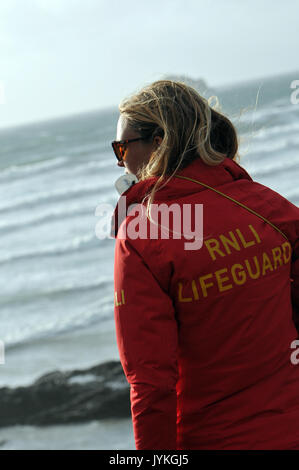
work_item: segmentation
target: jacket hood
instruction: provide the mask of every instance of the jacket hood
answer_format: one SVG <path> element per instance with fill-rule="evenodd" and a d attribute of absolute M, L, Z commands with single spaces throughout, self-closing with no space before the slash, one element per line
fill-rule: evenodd
<path fill-rule="evenodd" d="M 219 165 L 213 166 L 206 165 L 199 157 L 191 162 L 188 166 L 180 170 L 175 174 L 196 179 L 205 184 L 216 187 L 234 180 L 246 179 L 252 181 L 252 179 L 245 169 L 232 159 L 226 158 Z M 121 196 L 114 210 L 111 221 L 111 236 L 115 238 L 119 228 L 126 215 L 130 205 L 141 202 L 145 195 L 149 194 L 158 178 L 156 175 L 147 179 L 134 184 L 125 191 Z M 164 187 L 158 190 L 155 195 L 155 201 L 160 202 L 174 199 L 176 200 L 188 195 L 202 191 L 207 190 L 204 186 L 198 185 L 191 181 L 180 179 L 173 177 L 167 183 Z M 125 201 L 126 210 L 120 211 L 120 201 L 122 198 L 122 205 Z"/>

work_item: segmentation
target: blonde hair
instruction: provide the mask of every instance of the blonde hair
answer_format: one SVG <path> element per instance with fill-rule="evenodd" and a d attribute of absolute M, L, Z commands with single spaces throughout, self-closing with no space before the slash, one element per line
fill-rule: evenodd
<path fill-rule="evenodd" d="M 161 145 L 152 153 L 148 162 L 139 171 L 139 180 L 144 180 L 154 176 L 159 176 L 150 193 L 143 198 L 143 202 L 148 198 L 146 215 L 151 219 L 150 210 L 156 191 L 162 187 L 162 181 L 168 176 L 165 185 L 176 172 L 185 167 L 196 158 L 200 158 L 206 164 L 212 166 L 218 165 L 227 157 L 234 160 L 241 160 L 238 151 L 238 141 L 236 129 L 230 120 L 222 113 L 215 109 L 219 107 L 218 98 L 216 106 L 212 107 L 209 103 L 214 96 L 207 99 L 199 94 L 196 90 L 182 81 L 158 80 L 144 87 L 138 92 L 124 99 L 119 105 L 119 111 L 126 120 L 130 128 L 149 140 L 158 135 L 162 138 Z"/>

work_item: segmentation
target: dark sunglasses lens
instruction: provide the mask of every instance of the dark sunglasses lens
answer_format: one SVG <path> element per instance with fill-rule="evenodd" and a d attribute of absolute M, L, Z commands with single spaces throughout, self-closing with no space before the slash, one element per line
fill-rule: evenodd
<path fill-rule="evenodd" d="M 114 143 L 113 141 L 113 144 L 112 144 L 114 152 L 118 160 L 121 161 L 125 159 L 126 150 L 126 146 L 125 144 L 121 144 L 116 142 Z"/>
<path fill-rule="evenodd" d="M 120 159 L 123 159 L 125 155 L 125 151 L 126 149 L 125 145 L 121 144 L 118 145 L 119 156 L 120 154 Z"/>
<path fill-rule="evenodd" d="M 114 152 L 118 160 L 121 160 L 121 157 L 118 146 L 116 143 L 113 143 L 113 146 L 112 144 Z"/>
<path fill-rule="evenodd" d="M 125 146 L 121 144 L 119 144 L 118 147 L 119 153 L 121 156 L 122 159 L 125 153 Z"/>

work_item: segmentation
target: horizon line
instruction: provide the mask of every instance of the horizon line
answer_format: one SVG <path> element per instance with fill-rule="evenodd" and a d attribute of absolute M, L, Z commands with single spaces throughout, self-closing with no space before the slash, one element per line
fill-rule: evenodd
<path fill-rule="evenodd" d="M 118 104 L 114 104 L 100 108 L 93 108 L 88 110 L 77 111 L 65 114 L 53 115 L 43 118 L 39 119 L 35 119 L 31 121 L 25 121 L 14 124 L 10 124 L 2 126 L 0 124 L 0 131 L 36 125 L 49 122 L 62 120 L 69 119 L 73 117 L 79 117 L 80 115 L 96 113 L 113 111 L 115 108 L 117 111 Z M 208 88 L 219 89 L 234 86 L 252 83 L 256 81 L 263 80 L 271 79 L 271 78 L 289 75 L 292 73 L 299 73 L 299 69 L 294 70 L 273 75 L 260 76 L 256 78 L 252 78 L 248 80 L 240 80 L 228 83 L 225 85 L 214 86 L 208 84 Z M 194 81 L 199 80 L 204 80 L 202 77 L 198 78 L 192 78 L 188 75 L 184 74 L 170 74 L 166 74 L 175 76 L 184 75 L 184 77 L 189 78 Z"/>

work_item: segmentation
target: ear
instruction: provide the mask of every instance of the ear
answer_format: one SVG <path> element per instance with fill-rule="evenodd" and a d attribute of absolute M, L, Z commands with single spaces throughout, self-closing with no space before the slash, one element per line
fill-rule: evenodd
<path fill-rule="evenodd" d="M 154 144 L 156 148 L 156 149 L 160 146 L 163 139 L 161 139 L 163 138 L 159 136 L 155 136 L 154 139 Z"/>

